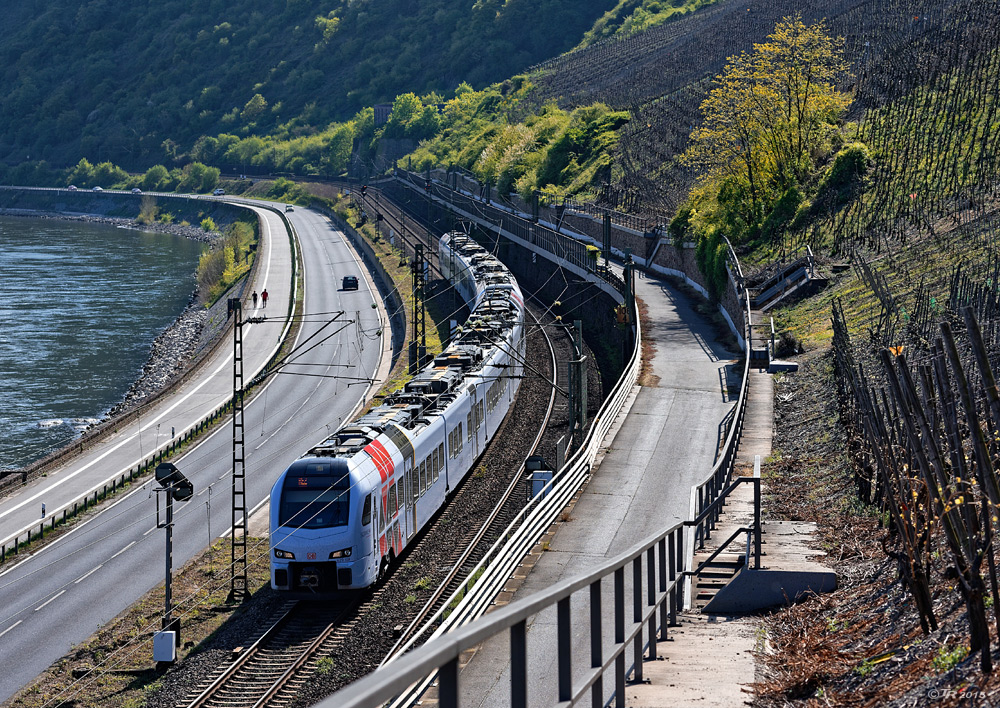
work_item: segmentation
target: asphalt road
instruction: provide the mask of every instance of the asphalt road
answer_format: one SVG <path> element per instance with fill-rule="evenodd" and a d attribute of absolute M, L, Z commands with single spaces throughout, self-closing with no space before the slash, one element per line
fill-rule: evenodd
<path fill-rule="evenodd" d="M 262 504 L 280 470 L 348 418 L 369 391 L 368 380 L 382 364 L 387 322 L 378 297 L 344 238 L 324 217 L 303 209 L 287 214 L 298 234 L 302 251 L 305 312 L 302 329 L 293 362 L 271 379 L 245 410 L 246 494 L 248 508 Z M 0 576 L 0 703 L 154 586 L 164 581 L 164 531 L 156 528 L 155 482 L 146 482 Z M 174 564 L 177 568 L 230 528 L 232 450 L 231 425 L 224 425 L 174 463 L 194 483 L 195 495 L 188 503 L 175 503 Z M 278 247 L 284 236 L 273 213 L 265 221 L 272 236 L 262 257 L 275 260 L 261 263 L 255 288 L 269 290 L 268 314 L 286 313 L 289 271 L 282 270 Z M 213 395 L 190 389 L 195 382 L 174 393 L 175 410 L 199 411 L 212 408 L 232 390 L 232 353 L 205 369 L 228 385 Z M 284 325 L 270 322 L 244 327 L 244 345 L 256 358 L 244 364 L 246 381 L 267 358 Z M 49 500 L 59 487 L 60 474 L 73 480 L 86 478 L 86 471 L 72 476 L 73 469 L 56 474 L 0 504 L 0 513 L 12 518 L 22 507 L 35 511 L 41 489 Z M 125 443 L 87 469 L 125 469 L 139 457 L 137 430 L 134 449 Z M 359 291 L 339 291 L 343 274 L 362 275 Z M 152 653 L 148 635 L 129 650 Z M 144 443 L 154 422 L 143 421 L 141 428 Z M 108 656 L 102 668 L 113 669 L 117 656 Z M 184 617 L 184 598 L 174 596 L 181 606 L 174 616 Z M 345 311 L 332 326 L 329 321 L 340 311 Z M 170 427 L 164 417 L 158 425 Z M 229 585 L 222 573 L 219 582 Z"/>

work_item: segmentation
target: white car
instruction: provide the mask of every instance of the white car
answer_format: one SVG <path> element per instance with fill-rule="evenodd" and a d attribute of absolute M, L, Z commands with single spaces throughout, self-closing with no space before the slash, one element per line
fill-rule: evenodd
<path fill-rule="evenodd" d="M 136 188 L 132 188 L 131 192 L 134 194 L 142 194 L 142 190 L 140 188 L 134 187 Z"/>
<path fill-rule="evenodd" d="M 102 187 L 98 186 L 94 186 L 92 189 L 92 191 L 96 192 L 100 192 L 104 191 Z"/>
<path fill-rule="evenodd" d="M 220 196 L 225 195 L 225 190 L 220 188 L 218 188 L 213 191 L 213 195 L 216 196 Z"/>

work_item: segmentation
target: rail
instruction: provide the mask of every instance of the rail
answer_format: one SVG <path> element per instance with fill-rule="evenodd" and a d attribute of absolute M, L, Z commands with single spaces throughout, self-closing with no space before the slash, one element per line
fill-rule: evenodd
<path fill-rule="evenodd" d="M 214 410 L 178 434 L 174 439 L 155 450 L 135 465 L 100 482 L 82 495 L 50 511 L 46 518 L 22 527 L 15 532 L 0 540 L 0 565 L 10 556 L 17 556 L 23 546 L 27 546 L 34 540 L 44 540 L 47 525 L 49 533 L 55 532 L 56 527 L 83 513 L 130 483 L 152 471 L 159 463 L 196 438 L 230 413 L 234 400 L 232 396 Z M 285 327 L 273 352 L 258 374 L 246 385 L 245 390 L 249 390 L 266 379 L 266 373 L 276 361 L 290 329 L 295 302 L 295 282 L 298 275 L 298 262 L 295 231 L 285 215 L 278 209 L 262 205 L 254 205 L 276 212 L 282 220 L 291 243 L 293 265 L 291 291 Z M 224 336 L 220 341 L 220 347 L 224 341 Z"/>
<path fill-rule="evenodd" d="M 677 523 L 583 575 L 559 583 L 482 617 L 496 593 L 543 531 L 548 528 L 588 475 L 605 436 L 630 395 L 641 363 L 639 320 L 635 317 L 635 346 L 623 374 L 602 407 L 584 444 L 551 481 L 551 492 L 525 510 L 525 522 L 490 557 L 496 561 L 485 566 L 474 590 L 466 595 L 428 643 L 317 704 L 318 708 L 374 708 L 394 699 L 394 707 L 408 704 L 436 679 L 440 707 L 459 707 L 459 663 L 462 653 L 505 631 L 510 635 L 511 708 L 526 708 L 528 679 L 527 626 L 530 619 L 541 612 L 555 608 L 558 699 L 560 707 L 576 705 L 587 698 L 594 708 L 606 706 L 603 684 L 605 673 L 613 670 L 615 706 L 625 706 L 626 655 L 631 647 L 633 680 L 641 681 L 644 648 L 649 659 L 657 658 L 657 642 L 668 639 L 668 629 L 676 624 L 678 611 L 684 609 L 695 545 L 708 539 L 720 515 L 722 503 L 713 503 L 730 485 L 744 423 L 748 393 L 750 356 L 744 356 L 743 383 L 721 456 L 704 482 L 692 489 L 690 521 Z M 571 652 L 573 629 L 570 608 L 573 594 L 587 590 L 589 596 L 590 669 L 573 679 Z M 608 652 L 604 648 L 602 586 L 605 579 L 613 585 L 614 640 Z M 741 298 L 746 313 L 744 329 L 749 346 L 749 295 L 744 291 Z M 626 595 L 631 594 L 632 620 L 626 622 Z M 630 571 L 631 588 L 626 594 L 626 574 Z M 474 617 L 478 618 L 463 626 L 457 625 Z"/>
<path fill-rule="evenodd" d="M 512 476 L 510 484 L 489 518 L 485 520 L 478 532 L 455 563 L 452 569 L 408 627 L 380 665 L 384 665 L 411 648 L 428 630 L 450 614 L 449 610 L 469 594 L 478 582 L 483 563 L 481 562 L 472 570 L 443 604 L 439 602 L 449 586 L 453 584 L 466 562 L 496 519 L 500 516 L 508 501 L 516 490 L 525 470 L 525 463 L 522 463 L 517 473 Z M 525 459 L 534 454 L 540 444 L 554 410 L 557 390 L 554 386 L 550 392 L 549 402 L 538 432 L 525 455 Z M 549 334 L 536 317 L 536 321 L 549 349 L 551 369 L 555 375 L 557 363 L 555 351 Z M 509 524 L 501 536 L 501 540 L 508 537 L 520 517 L 521 513 Z M 490 557 L 497 547 L 496 542 L 488 552 L 486 557 Z"/>

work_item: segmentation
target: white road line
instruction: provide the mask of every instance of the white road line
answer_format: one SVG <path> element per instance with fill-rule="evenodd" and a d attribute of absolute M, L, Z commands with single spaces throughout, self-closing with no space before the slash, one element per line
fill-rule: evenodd
<path fill-rule="evenodd" d="M 9 632 L 22 623 L 23 620 L 19 620 L 5 630 L 1 632 L 0 633 L 0 637 L 2 637 L 7 633 Z"/>
<path fill-rule="evenodd" d="M 86 573 L 76 580 L 75 579 L 74 584 L 78 584 L 85 579 L 98 570 L 104 566 L 101 564 L 92 569 Z"/>
<path fill-rule="evenodd" d="M 136 544 L 138 542 L 134 541 L 126 546 L 115 554 L 108 560 L 113 559 L 120 555 Z"/>
<path fill-rule="evenodd" d="M 157 530 L 158 527 L 155 527 L 154 525 L 154 527 L 150 529 L 146 532 L 144 532 L 143 537 L 147 536 L 151 533 Z"/>
<path fill-rule="evenodd" d="M 46 606 L 66 592 L 65 589 L 50 598 L 39 606 L 33 611 L 37 612 Z"/>
<path fill-rule="evenodd" d="M 0 513 L 1 519 L 50 492 L 64 482 L 77 476 L 138 437 L 142 432 L 151 428 L 198 392 L 201 388 L 216 378 L 223 369 L 230 365 L 234 354 L 229 354 L 217 369 L 185 395 L 181 397 L 172 405 L 140 428 L 139 432 L 126 438 L 96 458 L 69 474 L 62 476 L 52 484 L 19 503 L 8 508 Z M 266 280 L 270 272 L 271 261 L 269 245 L 264 272 Z M 267 242 L 271 244 L 270 229 L 265 218 L 263 222 L 267 230 Z M 253 328 L 252 324 L 245 327 L 243 335 L 245 340 Z M 137 463 L 133 462 L 121 471 L 126 471 Z M 206 410 L 212 410 L 215 406 L 211 406 Z"/>

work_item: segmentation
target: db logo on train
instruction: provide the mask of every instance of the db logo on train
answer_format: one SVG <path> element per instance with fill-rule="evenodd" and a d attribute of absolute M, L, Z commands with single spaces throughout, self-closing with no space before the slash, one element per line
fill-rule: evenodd
<path fill-rule="evenodd" d="M 317 556 L 315 552 L 308 552 L 307 555 L 307 560 L 315 560 Z"/>

